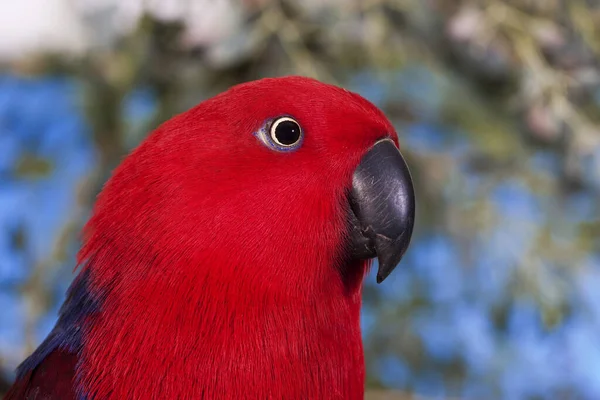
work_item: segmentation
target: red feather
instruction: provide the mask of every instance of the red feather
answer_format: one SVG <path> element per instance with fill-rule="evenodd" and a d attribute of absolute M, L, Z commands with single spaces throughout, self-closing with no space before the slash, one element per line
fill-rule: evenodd
<path fill-rule="evenodd" d="M 49 356 L 35 368 L 27 373 L 15 382 L 3 400 L 75 400 L 76 396 L 73 383 L 75 374 L 75 368 L 77 360 L 74 354 L 64 351 L 53 351 Z"/>
<path fill-rule="evenodd" d="M 365 373 L 360 329 L 361 283 L 367 264 L 345 262 L 347 195 L 353 172 L 365 152 L 378 139 L 389 134 L 397 141 L 391 124 L 376 107 L 356 94 L 306 78 L 292 77 L 257 81 L 235 87 L 166 122 L 123 162 L 101 193 L 85 232 L 85 244 L 79 256 L 86 272 L 89 295 L 98 301 L 99 312 L 83 318 L 79 362 L 76 367 L 77 385 L 88 399 L 350 399 L 363 399 Z M 265 121 L 280 115 L 293 115 L 305 131 L 305 141 L 298 151 L 282 154 L 264 147 L 253 134 Z M 54 353 L 41 366 L 54 362 Z"/>

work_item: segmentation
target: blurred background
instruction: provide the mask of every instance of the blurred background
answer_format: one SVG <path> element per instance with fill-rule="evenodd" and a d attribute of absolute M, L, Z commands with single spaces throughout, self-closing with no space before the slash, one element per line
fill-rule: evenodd
<path fill-rule="evenodd" d="M 600 0 L 187 0 L 21 0 L 0 2 L 0 382 L 0 393 L 13 378 L 16 365 L 50 332 L 72 275 L 75 254 L 80 244 L 79 231 L 89 215 L 90 205 L 114 166 L 159 123 L 234 84 L 263 77 L 294 74 L 307 75 L 354 90 L 384 109 L 396 126 L 417 187 L 418 209 L 416 235 L 404 262 L 383 286 L 376 286 L 371 275 L 366 284 L 362 320 L 368 373 L 369 399 L 384 399 L 392 391 L 403 399 L 600 399 Z"/>

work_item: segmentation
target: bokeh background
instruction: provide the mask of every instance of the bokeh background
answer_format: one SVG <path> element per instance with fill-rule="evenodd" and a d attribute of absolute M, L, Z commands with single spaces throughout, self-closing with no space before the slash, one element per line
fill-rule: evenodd
<path fill-rule="evenodd" d="M 82 225 L 89 216 L 90 206 L 113 167 L 159 123 L 236 83 L 263 77 L 296 74 L 311 76 L 355 90 L 381 107 L 395 124 L 417 186 L 418 214 L 415 238 L 405 260 L 385 284 L 376 287 L 373 275 L 365 285 L 363 324 L 370 399 L 382 399 L 392 392 L 404 399 L 600 399 L 600 2 L 596 0 L 187 0 L 21 0 L 0 2 L 0 378 L 3 389 L 14 378 L 14 368 L 50 331 L 71 278 Z"/>

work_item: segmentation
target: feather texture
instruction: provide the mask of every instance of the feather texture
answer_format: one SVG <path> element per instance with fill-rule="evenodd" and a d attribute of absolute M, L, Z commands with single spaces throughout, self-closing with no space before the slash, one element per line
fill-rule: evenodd
<path fill-rule="evenodd" d="M 84 232 L 85 243 L 78 257 L 83 269 L 74 283 L 55 330 L 19 370 L 19 379 L 9 399 L 21 398 L 20 394 L 59 398 L 114 399 L 363 399 L 364 390 L 364 365 L 360 326 L 361 286 L 367 262 L 351 262 L 346 258 L 348 195 L 352 174 L 366 150 L 378 139 L 387 135 L 397 141 L 392 125 L 375 106 L 354 93 L 307 78 L 289 77 L 262 80 L 234 87 L 161 125 L 119 166 L 101 193 Z M 292 115 L 302 126 L 305 136 L 300 150 L 283 153 L 266 148 L 254 134 L 267 120 L 282 115 Z"/>

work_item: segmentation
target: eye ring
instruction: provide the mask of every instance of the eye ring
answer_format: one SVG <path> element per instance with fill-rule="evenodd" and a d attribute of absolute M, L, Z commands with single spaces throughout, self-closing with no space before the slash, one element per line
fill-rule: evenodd
<path fill-rule="evenodd" d="M 280 147 L 283 149 L 288 149 L 296 147 L 302 140 L 303 135 L 303 131 L 299 123 L 294 119 L 287 116 L 276 118 L 271 124 L 269 130 L 269 134 L 270 138 L 276 146 Z"/>

